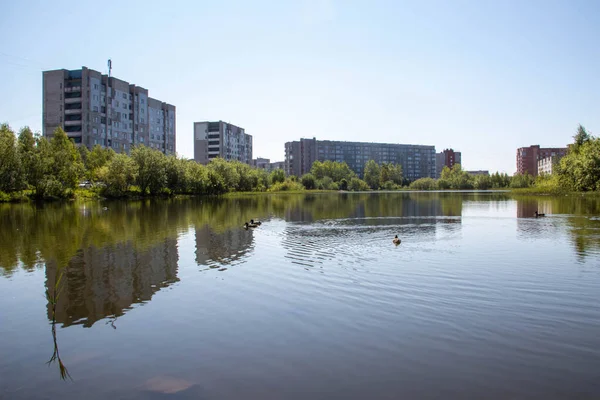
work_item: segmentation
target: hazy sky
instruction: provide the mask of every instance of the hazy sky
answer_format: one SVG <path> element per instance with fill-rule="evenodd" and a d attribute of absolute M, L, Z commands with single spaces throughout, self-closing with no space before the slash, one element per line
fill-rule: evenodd
<path fill-rule="evenodd" d="M 437 151 L 450 147 L 462 151 L 464 168 L 514 173 L 516 148 L 532 144 L 563 146 L 570 141 L 579 122 L 597 135 L 600 131 L 600 1 L 505 0 L 487 1 L 353 1 L 331 0 L 263 1 L 17 1 L 0 2 L 0 119 L 17 129 L 25 125 L 41 131 L 43 69 L 77 69 L 83 66 L 105 72 L 107 58 L 113 59 L 113 76 L 149 89 L 150 96 L 177 106 L 177 153 L 193 158 L 193 121 L 224 120 L 245 128 L 254 138 L 254 155 L 283 161 L 285 142 L 309 136 L 325 139 L 435 145 Z"/>

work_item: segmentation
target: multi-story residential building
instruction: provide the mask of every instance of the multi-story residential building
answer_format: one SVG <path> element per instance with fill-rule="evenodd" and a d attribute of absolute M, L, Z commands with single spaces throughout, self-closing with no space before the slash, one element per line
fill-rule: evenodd
<path fill-rule="evenodd" d="M 444 151 L 436 154 L 436 177 L 441 177 L 441 172 L 444 166 L 451 168 L 456 164 L 461 164 L 461 152 L 457 152 L 452 149 L 445 149 Z"/>
<path fill-rule="evenodd" d="M 284 169 L 284 162 L 270 162 L 270 159 L 262 158 L 255 158 L 257 159 L 253 159 L 251 165 L 256 168 L 263 169 L 268 172 L 270 172 L 276 169 Z"/>
<path fill-rule="evenodd" d="M 556 169 L 556 165 L 559 163 L 562 156 L 560 155 L 555 155 L 553 156 L 546 157 L 538 159 L 538 175 L 550 175 L 554 173 Z"/>
<path fill-rule="evenodd" d="M 411 181 L 424 177 L 435 177 L 436 173 L 435 154 L 435 147 L 423 145 L 395 144 L 337 141 L 321 140 L 311 139 L 303 139 L 285 144 L 285 168 L 286 174 L 300 176 L 310 171 L 313 162 L 327 160 L 347 163 L 350 168 L 358 175 L 362 177 L 365 164 L 371 159 L 379 163 L 392 163 L 401 165 L 404 177 Z"/>
<path fill-rule="evenodd" d="M 317 160 L 317 142 L 316 138 L 310 139 L 301 138 L 300 141 L 286 142 L 285 145 L 285 167 L 284 167 L 286 175 L 291 175 L 300 176 L 310 171 L 313 162 Z"/>
<path fill-rule="evenodd" d="M 231 124 L 220 121 L 213 122 L 205 121 L 203 122 L 194 122 L 194 161 L 204 164 L 208 164 L 212 158 L 220 157 L 226 160 L 236 160 L 247 164 L 252 165 L 252 136 L 245 133 L 244 129 Z"/>
<path fill-rule="evenodd" d="M 490 176 L 489 170 L 473 170 L 469 171 L 467 171 L 465 172 L 471 175 L 479 175 Z"/>
<path fill-rule="evenodd" d="M 95 145 L 114 149 L 115 151 L 128 153 L 133 146 L 141 144 L 161 151 L 166 154 L 174 154 L 176 150 L 176 109 L 173 105 L 148 97 L 148 90 L 94 70 L 83 67 L 77 70 L 62 69 L 43 72 L 43 135 L 50 138 L 57 127 L 62 127 L 70 138 L 77 144 L 91 148 Z"/>
<path fill-rule="evenodd" d="M 517 173 L 522 174 L 528 173 L 533 176 L 538 176 L 538 161 L 544 158 L 557 156 L 562 158 L 567 152 L 568 148 L 542 148 L 538 145 L 533 145 L 531 146 L 517 149 L 517 154 L 516 158 L 517 166 Z"/>

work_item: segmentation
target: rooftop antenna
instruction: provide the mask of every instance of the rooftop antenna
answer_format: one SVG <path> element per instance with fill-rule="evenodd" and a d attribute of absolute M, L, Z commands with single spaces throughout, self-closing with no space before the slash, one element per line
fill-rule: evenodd
<path fill-rule="evenodd" d="M 112 67 L 112 60 L 110 59 L 108 59 L 108 76 L 110 79 Z"/>

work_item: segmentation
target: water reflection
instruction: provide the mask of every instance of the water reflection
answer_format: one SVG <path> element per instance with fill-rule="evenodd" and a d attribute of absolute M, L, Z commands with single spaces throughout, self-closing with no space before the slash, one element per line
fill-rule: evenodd
<path fill-rule="evenodd" d="M 52 305 L 48 303 L 48 316 L 55 315 L 56 321 L 67 327 L 77 323 L 90 328 L 96 321 L 109 317 L 119 317 L 134 304 L 147 301 L 158 291 L 177 281 L 177 269 L 178 255 L 176 238 L 169 238 L 146 249 L 136 249 L 131 242 L 113 244 L 98 248 L 91 246 L 81 250 L 68 262 L 62 281 L 62 292 L 58 299 L 55 314 Z M 53 282 L 58 271 L 64 270 L 53 260 L 46 263 L 47 282 Z"/>
<path fill-rule="evenodd" d="M 559 232 L 563 231 L 565 226 L 567 227 L 568 237 L 580 261 L 589 256 L 597 256 L 600 252 L 600 221 L 597 217 L 600 213 L 600 198 L 596 196 L 516 196 L 517 208 L 517 231 L 520 237 L 525 239 L 534 237 L 539 238 L 546 237 L 560 239 Z M 534 214 L 536 210 L 547 215 L 545 217 L 535 218 Z"/>
<path fill-rule="evenodd" d="M 242 229 L 241 226 L 237 228 L 229 229 L 223 232 L 216 232 L 209 226 L 204 226 L 195 230 L 196 248 L 196 263 L 200 266 L 205 266 L 209 268 L 217 268 L 222 269 L 228 266 L 237 264 L 247 255 L 251 252 L 253 245 L 253 229 Z"/>

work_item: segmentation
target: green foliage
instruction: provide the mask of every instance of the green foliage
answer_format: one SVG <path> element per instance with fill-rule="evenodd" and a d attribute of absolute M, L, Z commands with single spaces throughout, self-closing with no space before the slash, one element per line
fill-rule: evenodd
<path fill-rule="evenodd" d="M 592 138 L 591 136 L 581 124 L 579 124 L 576 133 L 573 137 L 574 141 L 573 145 L 573 150 L 577 152 L 578 148 L 587 142 L 589 142 Z"/>
<path fill-rule="evenodd" d="M 271 184 L 282 183 L 285 181 L 285 172 L 281 169 L 276 169 L 271 172 L 271 173 L 269 177 L 269 180 Z"/>
<path fill-rule="evenodd" d="M 573 149 L 566 156 L 561 159 L 558 170 L 559 179 L 559 183 L 562 188 L 573 191 L 596 191 L 600 190 L 600 138 L 595 138 L 589 137 L 580 145 L 575 144 Z"/>
<path fill-rule="evenodd" d="M 491 187 L 495 189 L 503 188 L 507 188 L 510 186 L 511 178 L 508 174 L 505 173 L 501 174 L 498 172 L 495 173 L 490 176 L 492 185 Z"/>
<path fill-rule="evenodd" d="M 35 170 L 36 152 L 36 141 L 32 131 L 27 127 L 23 127 L 19 133 L 18 140 L 18 155 L 21 161 L 23 175 L 23 187 L 26 187 L 36 179 L 33 175 Z"/>
<path fill-rule="evenodd" d="M 441 180 L 446 181 L 449 186 L 449 188 L 457 190 L 466 190 L 474 188 L 474 177 L 463 170 L 460 164 L 455 164 L 451 169 L 446 166 L 442 169 Z"/>
<path fill-rule="evenodd" d="M 148 191 L 152 194 L 159 194 L 166 185 L 167 180 L 166 163 L 166 157 L 160 151 L 146 147 L 142 145 L 134 148 L 131 153 L 131 156 L 135 162 L 138 168 L 138 175 L 136 181 L 137 187 L 138 185 L 143 195 Z"/>
<path fill-rule="evenodd" d="M 403 175 L 402 169 L 401 165 L 397 164 L 389 163 L 383 163 L 380 168 L 380 187 L 386 187 L 386 190 L 394 190 L 392 189 L 387 189 L 387 187 L 392 187 L 386 182 L 390 181 L 396 185 L 402 185 Z"/>
<path fill-rule="evenodd" d="M 329 177 L 334 182 L 339 182 L 344 179 L 348 181 L 357 176 L 349 167 L 345 162 L 336 162 L 327 160 L 323 162 L 319 161 L 313 162 L 311 169 L 311 173 L 315 178 L 316 180 L 320 180 L 325 177 Z"/>
<path fill-rule="evenodd" d="M 107 165 L 101 168 L 101 177 L 106 186 L 104 190 L 105 194 L 115 197 L 124 196 L 128 191 L 130 186 L 135 183 L 138 171 L 138 167 L 131 157 L 124 154 L 115 154 L 107 164 Z"/>
<path fill-rule="evenodd" d="M 339 185 L 339 189 L 342 190 L 348 190 L 348 181 L 344 178 L 340 180 Z"/>
<path fill-rule="evenodd" d="M 110 148 L 104 149 L 99 145 L 95 145 L 92 149 L 92 151 L 88 153 L 84 161 L 86 170 L 86 174 L 87 178 L 91 181 L 97 181 L 98 179 L 97 173 L 101 168 L 107 164 L 116 153 Z"/>
<path fill-rule="evenodd" d="M 421 178 L 414 181 L 410 184 L 409 188 L 415 190 L 434 190 L 438 187 L 437 186 L 435 179 L 428 177 L 424 177 L 426 178 Z"/>
<path fill-rule="evenodd" d="M 53 158 L 52 169 L 52 173 L 57 182 L 61 186 L 61 190 L 64 194 L 69 188 L 72 192 L 76 187 L 84 172 L 84 166 L 81 160 L 80 154 L 73 142 L 68 137 L 62 128 L 57 128 L 50 142 L 50 149 Z"/>
<path fill-rule="evenodd" d="M 307 173 L 301 177 L 301 182 L 304 187 L 308 190 L 312 190 L 316 188 L 316 181 L 314 175 L 311 173 Z"/>
<path fill-rule="evenodd" d="M 365 191 L 369 190 L 369 185 L 364 181 L 356 177 L 353 177 L 350 181 L 349 186 L 348 184 L 348 189 L 352 191 Z"/>
<path fill-rule="evenodd" d="M 18 154 L 16 137 L 14 133 L 7 124 L 0 124 L 0 191 L 11 192 L 22 189 L 24 186 L 24 180 L 22 174 L 21 161 Z"/>
<path fill-rule="evenodd" d="M 273 184 L 269 190 L 270 191 L 300 191 L 304 190 L 304 186 L 299 182 L 294 181 L 289 178 L 284 181 L 285 182 L 280 182 Z"/>
<path fill-rule="evenodd" d="M 480 190 L 486 190 L 491 188 L 492 186 L 492 181 L 490 176 L 486 175 L 476 175 L 474 178 L 474 188 Z"/>
<path fill-rule="evenodd" d="M 376 190 L 379 188 L 380 174 L 380 168 L 378 164 L 373 160 L 369 160 L 365 165 L 364 170 L 364 180 L 371 189 Z"/>
<path fill-rule="evenodd" d="M 512 188 L 527 188 L 532 186 L 534 181 L 533 177 L 530 175 L 526 173 L 527 174 L 514 174 L 511 179 L 510 186 Z"/>

